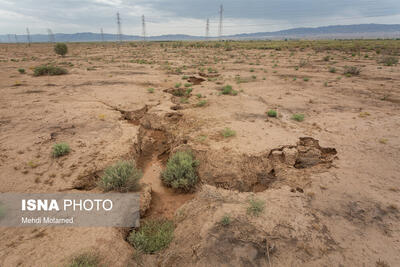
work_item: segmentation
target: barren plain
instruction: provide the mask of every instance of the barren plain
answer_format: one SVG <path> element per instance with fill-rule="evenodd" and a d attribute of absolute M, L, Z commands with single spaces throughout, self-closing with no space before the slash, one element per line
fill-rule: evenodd
<path fill-rule="evenodd" d="M 68 266 L 71 258 L 83 252 L 95 252 L 101 264 L 109 266 L 398 266 L 400 261 L 400 65 L 386 66 L 381 60 L 399 55 L 400 41 L 383 41 L 237 42 L 88 43 L 68 44 L 69 52 L 64 58 L 54 53 L 52 44 L 0 44 L 0 192 L 101 192 L 96 183 L 106 167 L 120 159 L 134 159 L 144 174 L 142 180 L 142 220 L 167 218 L 175 223 L 174 238 L 167 248 L 154 254 L 140 253 L 126 241 L 128 230 L 113 228 L 0 228 L 0 266 Z M 200 180 L 193 193 L 176 192 L 164 186 L 158 178 L 169 156 L 182 149 L 190 149 L 200 164 L 196 169 Z M 50 64 L 68 69 L 68 75 L 33 77 L 33 67 Z M 68 155 L 58 158 L 51 156 L 52 145 L 65 141 L 72 149 Z M 253 199 L 262 200 L 265 206 L 257 217 L 248 213 L 249 202 Z M 229 223 L 220 224 L 224 216 L 229 216 Z M 266 114 L 271 110 L 276 111 L 276 117 Z M 17 72 L 22 67 L 26 73 Z"/>

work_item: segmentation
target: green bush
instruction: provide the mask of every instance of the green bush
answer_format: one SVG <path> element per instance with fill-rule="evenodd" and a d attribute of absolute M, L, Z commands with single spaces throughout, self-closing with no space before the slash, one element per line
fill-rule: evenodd
<path fill-rule="evenodd" d="M 222 136 L 225 138 L 231 137 L 236 135 L 236 131 L 233 130 L 227 127 L 226 129 L 225 127 L 225 129 L 221 131 Z"/>
<path fill-rule="evenodd" d="M 222 90 L 222 94 L 227 95 L 237 95 L 238 92 L 235 89 L 234 91 L 231 85 L 227 85 L 223 87 Z"/>
<path fill-rule="evenodd" d="M 344 74 L 347 76 L 355 76 L 360 74 L 361 69 L 355 66 L 345 66 L 344 69 Z"/>
<path fill-rule="evenodd" d="M 206 105 L 207 104 L 207 100 L 201 100 L 195 105 L 198 107 L 202 107 Z"/>
<path fill-rule="evenodd" d="M 154 88 L 149 88 L 146 90 L 150 93 L 154 93 Z"/>
<path fill-rule="evenodd" d="M 181 97 L 180 99 L 180 103 L 185 104 L 189 103 L 189 99 L 185 97 Z"/>
<path fill-rule="evenodd" d="M 379 63 L 381 63 L 385 65 L 386 66 L 392 66 L 398 64 L 398 58 L 393 56 L 386 56 L 382 57 L 379 61 Z"/>
<path fill-rule="evenodd" d="M 246 83 L 248 83 L 255 80 L 257 78 L 254 74 L 252 77 L 241 77 L 240 75 L 236 75 L 238 76 L 235 76 L 235 80 L 237 84 Z"/>
<path fill-rule="evenodd" d="M 3 216 L 4 218 L 5 213 L 5 209 L 1 202 L 0 203 L 0 220 Z"/>
<path fill-rule="evenodd" d="M 218 73 L 218 70 L 214 69 L 213 70 L 210 66 L 208 69 L 209 74 L 210 73 Z"/>
<path fill-rule="evenodd" d="M 38 66 L 34 68 L 34 76 L 53 75 L 61 75 L 66 74 L 68 73 L 66 69 L 49 65 L 41 65 L 43 66 Z"/>
<path fill-rule="evenodd" d="M 142 172 L 137 169 L 134 161 L 120 161 L 115 164 L 107 168 L 106 169 L 98 185 L 105 191 L 109 191 L 113 190 L 121 192 L 137 191 L 139 188 L 139 181 L 142 177 Z"/>
<path fill-rule="evenodd" d="M 138 250 L 142 252 L 151 254 L 161 250 L 167 248 L 170 243 L 173 239 L 174 224 L 170 221 L 166 220 L 150 220 L 143 222 L 138 231 L 132 231 L 128 238 L 128 242 Z"/>
<path fill-rule="evenodd" d="M 185 92 L 185 95 L 190 95 L 193 90 L 193 88 L 187 88 Z"/>
<path fill-rule="evenodd" d="M 198 177 L 196 172 L 196 168 L 199 164 L 197 160 L 195 160 L 193 154 L 189 151 L 179 151 L 172 155 L 169 159 L 167 163 L 166 168 L 161 175 L 161 179 L 164 184 L 175 189 L 186 191 L 190 191 L 196 184 L 198 180 Z"/>
<path fill-rule="evenodd" d="M 299 122 L 303 121 L 305 116 L 303 115 L 305 114 L 293 114 L 292 117 L 292 119 Z"/>
<path fill-rule="evenodd" d="M 231 221 L 231 219 L 229 215 L 224 215 L 220 222 L 220 223 L 222 226 L 226 226 L 230 225 Z"/>
<path fill-rule="evenodd" d="M 222 94 L 226 95 L 231 93 L 233 89 L 231 85 L 228 85 L 224 86 L 222 90 Z"/>
<path fill-rule="evenodd" d="M 57 143 L 59 144 L 55 144 L 53 147 L 52 153 L 54 157 L 60 157 L 65 155 L 69 153 L 70 152 L 70 148 L 68 144 L 66 143 Z"/>
<path fill-rule="evenodd" d="M 64 43 L 57 43 L 54 47 L 54 49 L 55 53 L 59 55 L 64 56 L 67 54 L 68 50 L 68 48 L 66 44 Z"/>
<path fill-rule="evenodd" d="M 181 96 L 184 96 L 186 92 L 185 90 L 181 88 L 176 88 L 178 89 L 174 89 L 172 92 L 172 94 L 175 96 L 179 96 L 177 97 Z"/>
<path fill-rule="evenodd" d="M 249 201 L 249 205 L 247 209 L 247 212 L 249 215 L 256 216 L 256 217 L 260 215 L 260 213 L 264 210 L 265 206 L 265 202 L 261 200 L 256 199 L 252 199 L 250 200 Z"/>
<path fill-rule="evenodd" d="M 272 110 L 272 109 L 267 112 L 268 117 L 277 117 L 277 111 L 276 110 Z"/>
<path fill-rule="evenodd" d="M 95 267 L 99 266 L 99 261 L 98 256 L 92 253 L 83 253 L 73 258 L 69 264 L 68 263 L 67 267 Z"/>
<path fill-rule="evenodd" d="M 19 68 L 18 71 L 20 74 L 25 74 L 25 69 L 21 68 Z"/>

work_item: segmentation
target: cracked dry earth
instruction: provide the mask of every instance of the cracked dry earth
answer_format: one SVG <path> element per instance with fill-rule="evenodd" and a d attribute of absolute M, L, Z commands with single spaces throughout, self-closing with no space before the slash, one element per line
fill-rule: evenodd
<path fill-rule="evenodd" d="M 400 157 L 400 66 L 387 67 L 378 65 L 375 52 L 363 52 L 368 58 L 361 56 L 352 57 L 341 51 L 328 51 L 333 60 L 326 62 L 322 60 L 329 53 L 310 50 L 285 51 L 208 48 L 176 48 L 155 43 L 147 46 L 84 44 L 69 44 L 69 54 L 63 58 L 55 56 L 49 44 L 19 45 L 0 45 L 0 192 L 101 192 L 95 185 L 105 167 L 121 159 L 135 159 L 139 167 L 144 170 L 141 213 L 144 218 L 168 218 L 174 220 L 176 227 L 173 240 L 167 249 L 157 254 L 133 258 L 135 251 L 125 240 L 126 230 L 113 228 L 0 228 L 0 266 L 63 266 L 72 256 L 85 251 L 97 251 L 104 265 L 121 266 L 374 266 L 398 266 L 400 260 L 399 223 Z M 169 156 L 177 150 L 190 148 L 200 163 L 198 172 L 201 182 L 192 194 L 181 194 L 164 187 L 158 178 Z M 50 62 L 68 68 L 69 75 L 33 77 L 31 67 Z M 247 214 L 248 201 L 253 198 L 265 200 L 265 210 L 257 217 Z M 56 159 L 51 157 L 51 147 L 58 142 L 67 142 L 72 150 L 69 155 Z M 362 67 L 360 76 L 344 77 L 342 70 L 345 65 Z M 183 100 L 174 84 L 190 82 L 193 89 Z M 228 84 L 238 91 L 237 95 L 221 95 L 219 88 Z M 220 132 L 227 127 L 235 131 L 235 136 L 224 138 Z M 295 112 L 305 114 L 305 121 L 299 122 L 290 119 Z M 219 223 L 227 213 L 233 221 L 226 227 Z M 269 118 L 265 112 L 271 109 L 278 110 L 278 118 Z M 301 59 L 308 59 L 307 65 L 295 70 Z M 25 68 L 28 74 L 19 74 L 17 68 Z M 337 73 L 328 72 L 331 65 L 338 69 Z M 201 100 L 208 101 L 202 107 L 196 105 Z M 245 82 L 236 83 L 238 74 Z M 154 93 L 149 93 L 147 88 L 154 88 Z"/>

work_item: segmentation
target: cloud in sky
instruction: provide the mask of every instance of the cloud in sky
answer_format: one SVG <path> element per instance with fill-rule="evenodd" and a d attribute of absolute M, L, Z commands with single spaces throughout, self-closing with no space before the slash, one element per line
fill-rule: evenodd
<path fill-rule="evenodd" d="M 29 27 L 32 33 L 46 33 L 46 29 L 50 28 L 55 32 L 71 33 L 80 32 L 99 32 L 102 27 L 105 32 L 116 33 L 116 12 L 121 12 L 123 33 L 140 35 L 141 31 L 141 14 L 146 16 L 148 35 L 154 35 L 180 33 L 195 35 L 204 35 L 206 18 L 210 18 L 212 35 L 217 34 L 219 5 L 224 4 L 224 34 L 231 34 L 247 32 L 273 31 L 295 27 L 366 23 L 377 23 L 400 24 L 400 0 L 382 0 L 378 1 L 368 0 L 228 0 L 215 1 L 211 0 L 69 0 L 0 0 L 0 34 L 14 33 L 21 34 L 25 33 L 25 28 Z"/>

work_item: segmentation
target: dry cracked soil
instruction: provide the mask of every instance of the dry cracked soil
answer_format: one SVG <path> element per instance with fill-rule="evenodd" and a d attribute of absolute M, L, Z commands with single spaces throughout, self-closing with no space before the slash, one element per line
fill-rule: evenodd
<path fill-rule="evenodd" d="M 168 248 L 155 254 L 139 256 L 126 240 L 127 230 L 116 228 L 28 228 L 0 228 L 0 266 L 65 266 L 74 255 L 87 251 L 96 251 L 103 265 L 116 266 L 399 266 L 400 258 L 399 192 L 400 188 L 400 65 L 385 66 L 377 62 L 381 56 L 373 50 L 361 51 L 355 55 L 347 51 L 302 49 L 248 49 L 239 45 L 232 48 L 176 46 L 168 43 L 134 44 L 69 44 L 69 53 L 64 57 L 55 56 L 51 44 L 15 45 L 0 44 L 0 192 L 102 192 L 96 185 L 105 168 L 120 159 L 133 159 L 143 171 L 141 209 L 142 218 L 165 218 L 175 221 L 174 237 Z M 199 163 L 197 170 L 200 180 L 194 191 L 189 193 L 176 192 L 161 183 L 160 175 L 169 156 L 182 149 L 191 149 Z M 33 67 L 49 63 L 66 68 L 68 75 L 33 77 Z M 58 158 L 51 157 L 52 145 L 65 141 L 72 149 L 68 155 Z M 248 208 L 251 199 L 263 200 L 265 206 L 258 216 L 249 215 Z M 361 70 L 360 74 L 349 77 L 343 74 L 345 66 L 355 66 Z M 304 114 L 304 121 L 293 120 L 293 114 Z M 223 95 L 225 85 L 231 85 L 234 91 Z M 220 224 L 223 216 L 229 216 L 230 224 Z M 268 117 L 267 111 L 277 110 L 277 117 Z M 18 68 L 25 68 L 26 74 L 19 73 Z M 232 136 L 224 136 L 227 127 Z"/>

